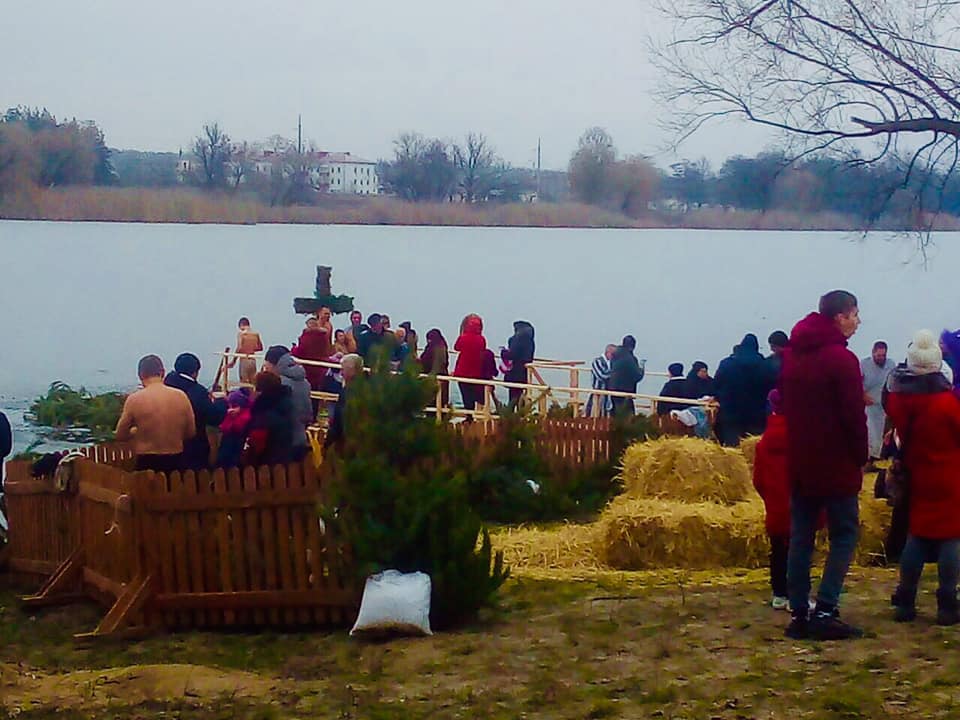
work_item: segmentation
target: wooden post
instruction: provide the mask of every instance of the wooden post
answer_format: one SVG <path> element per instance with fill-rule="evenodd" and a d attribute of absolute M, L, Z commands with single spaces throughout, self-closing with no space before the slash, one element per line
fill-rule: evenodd
<path fill-rule="evenodd" d="M 575 367 L 571 367 L 569 372 L 570 374 L 570 386 L 573 388 L 578 389 L 571 393 L 571 403 L 573 407 L 573 413 L 574 417 L 578 417 L 580 413 L 579 412 L 579 373 Z"/>
<path fill-rule="evenodd" d="M 436 413 L 436 421 L 439 425 L 442 421 L 443 414 L 442 399 L 443 381 L 437 380 L 437 390 L 435 399 Z"/>

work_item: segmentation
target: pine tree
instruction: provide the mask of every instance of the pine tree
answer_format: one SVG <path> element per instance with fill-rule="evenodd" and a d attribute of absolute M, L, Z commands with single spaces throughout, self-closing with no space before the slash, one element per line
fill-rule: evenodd
<path fill-rule="evenodd" d="M 342 456 L 332 456 L 327 463 L 332 476 L 330 501 L 323 514 L 351 548 L 360 577 L 391 568 L 404 572 L 422 571 L 430 575 L 433 587 L 431 621 L 434 626 L 444 627 L 472 618 L 480 608 L 489 603 L 509 572 L 503 565 L 502 553 L 493 554 L 486 528 L 471 503 L 468 490 L 470 467 L 462 441 L 448 425 L 425 416 L 423 410 L 435 395 L 435 383 L 418 377 L 415 366 L 393 376 L 382 362 L 370 375 L 356 379 L 350 386 L 346 414 L 346 437 Z"/>

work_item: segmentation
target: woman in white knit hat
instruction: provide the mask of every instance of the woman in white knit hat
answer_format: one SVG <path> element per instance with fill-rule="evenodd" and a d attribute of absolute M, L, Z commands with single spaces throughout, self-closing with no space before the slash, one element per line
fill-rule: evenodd
<path fill-rule="evenodd" d="M 960 402 L 941 370 L 943 358 L 936 335 L 928 330 L 920 330 L 908 347 L 906 367 L 896 369 L 888 381 L 887 412 L 902 443 L 903 461 L 908 474 L 909 534 L 901 556 L 900 582 L 893 598 L 896 621 L 906 622 L 914 619 L 918 585 L 926 558 L 937 558 L 939 575 L 937 624 L 951 625 L 960 622 L 957 598 L 957 584 L 960 577 Z"/>

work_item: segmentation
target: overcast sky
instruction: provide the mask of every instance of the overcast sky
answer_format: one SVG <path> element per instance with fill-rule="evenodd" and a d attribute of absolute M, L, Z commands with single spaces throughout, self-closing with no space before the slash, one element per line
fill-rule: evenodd
<path fill-rule="evenodd" d="M 663 166 L 674 157 L 663 152 L 670 139 L 656 124 L 666 111 L 650 96 L 656 80 L 645 50 L 644 34 L 662 28 L 647 0 L 488 0 L 466 3 L 455 0 L 270 0 L 140 2 L 132 0 L 4 0 L 0 32 L 0 108 L 16 105 L 46 106 L 56 115 L 96 120 L 111 147 L 175 151 L 188 146 L 205 121 L 218 121 L 234 139 L 259 140 L 275 133 L 295 138 L 298 112 L 303 115 L 304 135 L 322 149 L 348 151 L 373 159 L 388 156 L 397 133 L 407 130 L 454 139 L 471 130 L 485 133 L 503 157 L 517 166 L 530 166 L 535 160 L 538 135 L 542 139 L 544 167 L 564 168 L 582 130 L 595 124 L 607 128 L 621 154 L 651 154 Z M 770 140 L 753 127 L 707 129 L 682 148 L 681 157 L 707 157 L 716 162 L 732 154 L 754 154 Z"/>

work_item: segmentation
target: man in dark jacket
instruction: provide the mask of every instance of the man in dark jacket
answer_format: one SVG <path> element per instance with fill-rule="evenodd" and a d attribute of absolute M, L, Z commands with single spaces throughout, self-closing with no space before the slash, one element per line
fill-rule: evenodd
<path fill-rule="evenodd" d="M 199 358 L 191 353 L 183 353 L 176 358 L 173 371 L 168 374 L 164 380 L 165 385 L 181 390 L 187 395 L 194 413 L 196 433 L 192 438 L 184 441 L 183 452 L 183 464 L 186 469 L 198 470 L 209 467 L 211 450 L 206 427 L 219 425 L 226 415 L 227 405 L 224 399 L 213 401 L 208 390 L 197 381 L 201 364 Z"/>
<path fill-rule="evenodd" d="M 615 352 L 611 364 L 610 376 L 608 382 L 608 390 L 621 392 L 636 393 L 638 383 L 643 379 L 645 371 L 644 364 L 640 363 L 634 353 L 636 345 L 636 339 L 631 335 L 627 335 Z M 631 415 L 635 414 L 634 398 L 612 397 L 613 415 L 627 414 Z"/>
<path fill-rule="evenodd" d="M 783 355 L 789 344 L 789 339 L 784 331 L 778 330 L 770 334 L 768 338 L 768 344 L 772 353 L 766 359 L 770 366 L 775 379 L 778 379 L 782 368 L 783 359 Z"/>
<path fill-rule="evenodd" d="M 274 373 L 280 377 L 282 385 L 290 390 L 291 404 L 290 422 L 292 429 L 293 461 L 298 461 L 304 458 L 309 451 L 309 442 L 307 436 L 307 428 L 313 423 L 315 416 L 311 399 L 311 391 L 303 365 L 298 364 L 285 346 L 271 346 L 267 351 L 264 358 L 264 370 Z"/>
<path fill-rule="evenodd" d="M 13 440 L 11 426 L 7 417 L 3 412 L 0 412 L 0 463 L 12 452 Z"/>
<path fill-rule="evenodd" d="M 357 343 L 357 352 L 369 367 L 375 365 L 378 358 L 389 361 L 392 357 L 395 346 L 398 344 L 396 336 L 385 328 L 382 315 L 373 312 L 368 318 L 368 328 L 361 334 Z"/>
<path fill-rule="evenodd" d="M 684 398 L 688 397 L 687 381 L 684 377 L 684 366 L 680 363 L 673 363 L 668 366 L 670 378 L 660 391 L 661 397 Z M 676 410 L 681 411 L 687 409 L 691 405 L 684 403 L 676 403 L 665 401 L 659 401 L 657 404 L 657 415 L 662 416 L 668 415 L 671 411 Z"/>
<path fill-rule="evenodd" d="M 767 396 L 774 386 L 775 377 L 770 366 L 760 353 L 758 339 L 754 334 L 747 334 L 731 355 L 720 362 L 715 377 L 715 393 L 720 406 L 717 421 L 717 435 L 722 445 L 735 447 L 747 435 L 761 435 L 765 429 Z"/>
<path fill-rule="evenodd" d="M 787 457 L 791 494 L 791 535 L 788 559 L 788 589 L 793 618 L 785 634 L 790 638 L 841 639 L 859 636 L 861 631 L 839 620 L 837 607 L 844 581 L 856 547 L 859 525 L 858 496 L 862 483 L 862 468 L 868 460 L 866 414 L 858 357 L 847 349 L 847 342 L 860 325 L 857 300 L 850 292 L 837 290 L 822 296 L 818 312 L 812 313 L 793 327 L 780 381 L 788 432 Z M 818 519 L 825 510 L 829 532 L 830 546 L 812 616 L 809 609 L 810 570 Z"/>
<path fill-rule="evenodd" d="M 533 326 L 529 322 L 520 320 L 513 323 L 514 333 L 509 339 L 507 347 L 501 351 L 501 359 L 508 363 L 509 368 L 504 375 L 504 381 L 518 383 L 528 383 L 527 365 L 533 361 L 535 353 L 535 334 Z M 509 399 L 511 406 L 516 406 L 524 390 L 517 388 L 509 388 Z"/>

